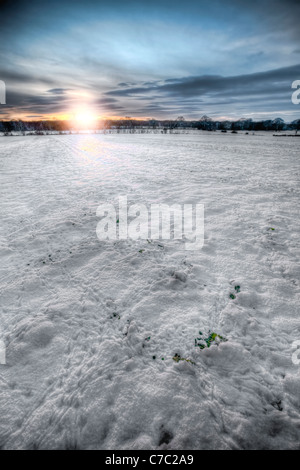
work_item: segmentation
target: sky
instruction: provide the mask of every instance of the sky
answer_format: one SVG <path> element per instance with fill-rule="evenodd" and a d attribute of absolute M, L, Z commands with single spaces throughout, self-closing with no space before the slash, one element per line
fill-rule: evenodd
<path fill-rule="evenodd" d="M 6 89 L 6 105 L 0 104 L 0 119 L 67 119 L 80 115 L 93 115 L 100 118 L 119 117 L 170 119 L 183 116 L 187 119 L 198 119 L 205 114 L 216 119 L 272 119 L 280 117 L 287 122 L 300 118 L 300 106 L 292 103 L 292 81 L 300 79 L 300 0 L 256 0 L 252 1 L 230 0 L 164 1 L 96 0 L 9 1 L 1 0 L 0 8 L 0 80 L 4 81 Z"/>

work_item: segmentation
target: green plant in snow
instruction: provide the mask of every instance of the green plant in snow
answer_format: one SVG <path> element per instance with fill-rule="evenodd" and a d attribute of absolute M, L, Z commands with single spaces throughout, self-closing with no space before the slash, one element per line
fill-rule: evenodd
<path fill-rule="evenodd" d="M 203 334 L 200 330 L 199 332 L 199 336 L 201 337 L 195 339 L 195 346 L 200 348 L 201 349 L 208 348 L 213 344 L 217 344 L 220 342 L 224 342 L 228 341 L 227 339 L 216 333 L 209 330 L 208 335 L 205 339 Z"/>
<path fill-rule="evenodd" d="M 194 363 L 193 361 L 189 359 L 183 358 L 179 355 L 178 356 L 177 352 L 173 358 L 174 361 L 178 363 L 181 361 L 185 361 L 195 365 L 195 361 Z"/>

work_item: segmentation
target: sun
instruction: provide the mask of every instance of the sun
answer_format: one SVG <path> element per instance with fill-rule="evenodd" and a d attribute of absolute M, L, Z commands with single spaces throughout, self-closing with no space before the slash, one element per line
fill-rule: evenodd
<path fill-rule="evenodd" d="M 74 114 L 75 121 L 82 126 L 86 127 L 91 125 L 94 124 L 97 119 L 97 118 L 96 114 L 92 111 L 87 109 L 81 109 L 77 111 Z"/>

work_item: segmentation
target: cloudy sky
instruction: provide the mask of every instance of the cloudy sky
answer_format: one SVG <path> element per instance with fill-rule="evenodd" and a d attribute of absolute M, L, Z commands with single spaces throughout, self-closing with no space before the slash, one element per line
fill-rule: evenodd
<path fill-rule="evenodd" d="M 175 118 L 181 114 L 187 119 L 196 119 L 205 114 L 215 118 L 230 118 L 251 117 L 255 119 L 280 117 L 288 121 L 299 118 L 300 107 L 291 103 L 292 82 L 300 78 L 300 0 L 256 0 L 252 1 L 230 0 L 188 0 L 108 1 L 95 0 L 10 1 L 2 0 L 0 10 L 0 80 L 5 81 L 7 94 L 6 105 L 0 105 L 0 118 L 68 118 L 83 110 L 89 110 L 101 117 L 136 117 Z"/>

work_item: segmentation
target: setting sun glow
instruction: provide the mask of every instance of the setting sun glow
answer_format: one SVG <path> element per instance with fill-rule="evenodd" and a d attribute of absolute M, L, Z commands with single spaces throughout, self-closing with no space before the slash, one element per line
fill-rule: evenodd
<path fill-rule="evenodd" d="M 83 126 L 87 127 L 92 125 L 96 122 L 97 118 L 96 114 L 92 111 L 85 109 L 83 110 L 79 110 L 74 113 L 74 117 L 76 122 L 82 126 Z"/>

